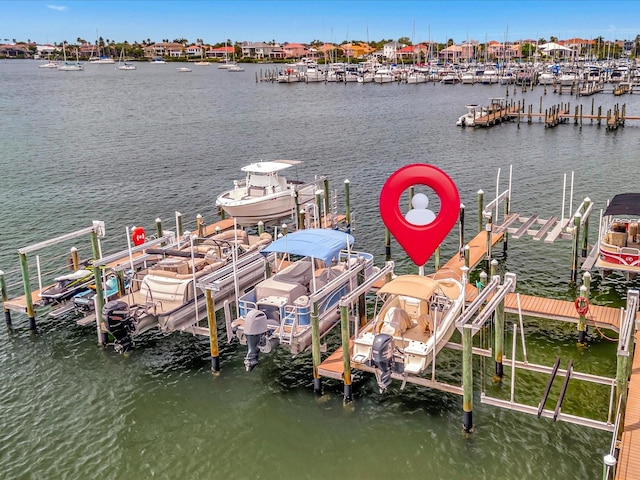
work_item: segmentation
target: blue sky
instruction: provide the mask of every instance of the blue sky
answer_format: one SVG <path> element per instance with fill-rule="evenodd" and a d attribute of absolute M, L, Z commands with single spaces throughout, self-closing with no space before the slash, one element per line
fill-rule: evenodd
<path fill-rule="evenodd" d="M 343 0 L 339 1 L 291 0 L 221 0 L 215 1 L 197 0 L 167 1 L 159 0 L 129 1 L 5 0 L 0 3 L 0 39 L 32 40 L 41 43 L 74 41 L 79 37 L 94 42 L 97 35 L 116 41 L 134 41 L 185 38 L 191 42 L 201 37 L 206 43 L 217 43 L 230 39 L 234 41 L 265 41 L 309 43 L 314 40 L 337 43 L 347 40 L 377 40 L 408 37 L 415 43 L 428 40 L 444 42 L 451 37 L 456 42 L 473 39 L 483 42 L 487 40 L 548 39 L 551 35 L 562 39 L 575 37 L 590 38 L 601 36 L 608 40 L 633 39 L 640 33 L 640 4 L 636 1 L 545 0 L 495 1 L 486 0 L 466 1 L 459 0 L 441 1 L 431 0 L 413 1 Z"/>

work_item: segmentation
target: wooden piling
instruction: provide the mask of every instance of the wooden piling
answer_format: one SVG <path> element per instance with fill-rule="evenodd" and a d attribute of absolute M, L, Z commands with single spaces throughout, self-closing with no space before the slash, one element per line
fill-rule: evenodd
<path fill-rule="evenodd" d="M 486 261 L 487 269 L 490 269 L 492 253 L 492 241 L 491 243 L 492 237 L 492 215 L 490 215 L 488 219 L 485 227 L 486 233 Z"/>
<path fill-rule="evenodd" d="M 343 403 L 347 404 L 352 402 L 352 385 L 350 361 L 350 353 L 349 342 L 350 336 L 349 327 L 348 306 L 340 306 L 341 328 L 341 335 L 343 359 L 343 382 L 344 388 Z"/>
<path fill-rule="evenodd" d="M 579 318 L 577 325 L 578 337 L 577 343 L 580 347 L 586 345 L 586 315 L 585 310 L 588 311 L 587 287 L 583 284 L 579 289 L 579 294 L 576 300 L 576 307 L 578 308 Z"/>
<path fill-rule="evenodd" d="M 350 196 L 350 181 L 347 179 L 345 179 L 344 182 L 345 207 L 345 213 L 347 229 L 349 232 L 351 224 L 351 219 Z"/>
<path fill-rule="evenodd" d="M 312 342 L 313 379 L 313 390 L 315 395 L 321 395 L 322 391 L 322 387 L 321 378 L 318 369 L 321 362 L 320 342 L 319 321 L 319 316 L 318 303 L 317 302 L 313 302 L 311 318 Z M 349 351 L 347 347 L 347 355 Z"/>
<path fill-rule="evenodd" d="M 205 289 L 205 295 L 207 311 L 207 315 L 209 334 L 210 346 L 211 368 L 212 373 L 218 373 L 220 369 L 219 349 L 217 335 L 217 329 L 215 313 L 215 300 L 214 300 L 210 289 Z"/>
<path fill-rule="evenodd" d="M 34 311 L 32 295 L 28 270 L 28 262 L 26 254 L 22 253 L 19 253 L 20 266 L 23 280 L 23 284 L 25 295 L 26 306 L 27 314 L 29 322 L 29 330 L 36 331 L 35 311 Z"/>
<path fill-rule="evenodd" d="M 71 260 L 73 271 L 76 271 L 80 269 L 79 255 L 78 251 L 76 247 L 72 247 L 70 251 L 71 251 Z"/>
<path fill-rule="evenodd" d="M 584 258 L 587 256 L 588 244 L 588 236 L 589 216 L 584 221 L 583 230 L 581 250 L 581 257 Z M 585 197 L 583 202 L 584 206 L 586 212 L 592 203 L 589 197 Z"/>
<path fill-rule="evenodd" d="M 98 334 L 98 341 L 100 345 L 106 345 L 108 336 L 107 338 L 106 330 L 104 327 L 104 320 L 102 317 L 102 311 L 105 299 L 100 268 L 95 262 L 100 258 L 100 247 L 97 233 L 95 227 L 91 233 L 92 255 L 94 261 L 92 270 L 93 269 L 95 288 L 95 306 L 96 322 Z"/>
<path fill-rule="evenodd" d="M 574 224 L 572 234 L 572 262 L 570 279 L 572 283 L 577 282 L 578 269 L 579 263 L 578 259 L 579 253 L 579 245 L 580 227 L 581 215 L 578 211 L 574 218 Z"/>
<path fill-rule="evenodd" d="M 183 235 L 183 231 L 182 216 L 180 212 L 175 212 L 176 222 L 176 230 L 177 238 L 181 238 Z"/>
<path fill-rule="evenodd" d="M 323 182 L 324 198 L 324 205 L 325 209 L 324 209 L 326 217 L 325 218 L 325 223 L 328 216 L 331 211 L 330 208 L 330 197 L 329 182 L 328 178 L 325 178 Z M 326 224 L 323 226 L 328 227 Z"/>
<path fill-rule="evenodd" d="M 5 276 L 4 272 L 0 269 L 0 289 L 6 326 L 11 328 L 12 322 L 10 310 L 6 306 L 8 299 Z"/>
<path fill-rule="evenodd" d="M 483 230 L 483 215 L 484 203 L 483 198 L 484 194 L 483 190 L 479 189 L 477 193 L 478 197 L 478 202 L 477 200 L 478 208 L 478 233 L 482 232 Z"/>
<path fill-rule="evenodd" d="M 156 218 L 155 220 L 156 226 L 157 238 L 161 238 L 163 235 L 163 231 L 162 222 L 160 218 Z"/>
<path fill-rule="evenodd" d="M 197 234 L 198 238 L 203 238 L 204 236 L 203 229 L 204 231 L 204 225 L 203 218 L 201 214 L 197 214 L 196 219 L 197 230 Z"/>
<path fill-rule="evenodd" d="M 505 320 L 504 299 L 497 304 L 495 312 L 495 324 L 494 328 L 495 336 L 494 340 L 495 356 L 495 380 L 501 381 L 504 375 L 503 363 L 504 341 L 504 326 Z M 503 285 L 500 289 L 505 288 Z"/>
<path fill-rule="evenodd" d="M 473 426 L 473 350 L 472 352 L 473 344 L 472 329 L 465 327 L 462 332 L 463 352 L 463 430 L 466 434 L 472 432 Z"/>

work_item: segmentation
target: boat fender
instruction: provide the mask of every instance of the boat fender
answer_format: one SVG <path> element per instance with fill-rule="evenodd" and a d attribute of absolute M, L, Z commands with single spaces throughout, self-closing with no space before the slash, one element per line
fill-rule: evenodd
<path fill-rule="evenodd" d="M 581 316 L 586 316 L 589 310 L 589 300 L 585 297 L 581 296 L 575 299 L 575 306 L 577 313 Z"/>

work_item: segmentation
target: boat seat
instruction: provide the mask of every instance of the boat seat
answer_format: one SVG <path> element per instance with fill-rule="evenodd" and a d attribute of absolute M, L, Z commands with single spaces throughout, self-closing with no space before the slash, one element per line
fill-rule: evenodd
<path fill-rule="evenodd" d="M 387 312 L 383 320 L 379 326 L 379 333 L 386 333 L 395 336 L 401 336 L 407 329 L 412 328 L 412 323 L 408 314 L 402 309 L 398 307 L 391 307 Z"/>
<path fill-rule="evenodd" d="M 610 237 L 610 244 L 618 247 L 622 247 L 626 246 L 627 235 L 626 232 L 617 232 L 613 231 L 615 232 L 609 232 Z"/>
<path fill-rule="evenodd" d="M 417 318 L 419 328 L 423 331 L 428 334 L 432 334 L 434 330 L 433 321 L 432 317 L 430 315 L 426 314 L 422 314 Z"/>

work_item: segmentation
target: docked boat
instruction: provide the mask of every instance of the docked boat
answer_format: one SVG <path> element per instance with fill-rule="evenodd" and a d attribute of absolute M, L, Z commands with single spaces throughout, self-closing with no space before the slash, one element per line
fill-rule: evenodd
<path fill-rule="evenodd" d="M 432 362 L 437 354 L 448 341 L 455 329 L 455 320 L 461 311 L 464 300 L 464 289 L 462 284 L 454 278 L 435 278 L 430 276 L 410 275 L 399 276 L 387 283 L 377 292 L 376 309 L 373 319 L 356 333 L 351 359 L 355 368 L 374 372 L 381 393 L 385 391 L 393 378 L 404 379 L 409 376 L 420 376 Z"/>
<path fill-rule="evenodd" d="M 391 69 L 387 67 L 381 67 L 376 70 L 373 77 L 373 82 L 380 84 L 387 83 L 391 83 L 396 79 Z"/>
<path fill-rule="evenodd" d="M 341 231 L 328 229 L 306 229 L 292 232 L 277 240 L 261 251 L 263 255 L 276 254 L 273 270 L 278 272 L 261 282 L 238 299 L 239 315 L 231 324 L 234 333 L 241 343 L 249 347 L 244 362 L 246 370 L 250 371 L 257 365 L 259 353 L 269 353 L 278 346 L 288 349 L 293 356 L 305 351 L 312 345 L 312 317 L 317 318 L 318 335 L 320 339 L 339 323 L 338 300 L 358 286 L 358 276 L 362 275 L 366 278 L 374 272 L 372 254 L 352 251 L 353 237 Z"/>
<path fill-rule="evenodd" d="M 238 224 L 244 226 L 255 225 L 260 221 L 266 222 L 279 220 L 291 215 L 294 211 L 296 204 L 296 193 L 299 206 L 314 199 L 318 185 L 324 178 L 305 184 L 301 181 L 293 180 L 284 177 L 281 172 L 302 162 L 293 160 L 275 160 L 253 163 L 241 168 L 242 172 L 246 173 L 245 181 L 234 181 L 234 188 L 223 193 L 216 198 L 216 206 L 223 209 L 230 216 L 237 219 Z"/>
<path fill-rule="evenodd" d="M 55 284 L 42 290 L 39 295 L 41 299 L 40 303 L 45 304 L 59 304 L 70 299 L 75 295 L 83 291 L 87 291 L 94 280 L 93 271 L 89 269 L 80 269 L 71 273 L 54 278 Z"/>
<path fill-rule="evenodd" d="M 598 269 L 605 275 L 613 271 L 618 271 L 624 274 L 627 278 L 631 278 L 640 273 L 640 232 L 638 227 L 640 219 L 640 193 L 623 193 L 613 197 L 603 214 L 599 235 L 599 256 L 595 264 Z"/>
<path fill-rule="evenodd" d="M 192 245 L 191 240 L 177 244 L 173 243 L 160 247 L 146 249 L 145 254 L 159 259 L 147 268 L 135 273 L 131 281 L 131 289 L 125 294 L 107 303 L 118 303 L 117 309 L 120 313 L 111 319 L 105 313 L 105 322 L 125 322 L 127 334 L 121 345 L 116 344 L 116 348 L 132 344 L 132 338 L 154 328 L 167 332 L 182 330 L 196 324 L 206 316 L 206 303 L 203 292 L 198 287 L 198 282 L 206 277 L 210 277 L 212 281 L 235 276 L 236 271 L 251 262 L 259 251 L 271 242 L 272 238 L 270 234 L 252 235 L 241 229 L 231 229 L 206 238 L 196 239 Z M 236 278 L 232 285 L 244 290 L 264 278 L 264 268 L 252 268 Z"/>
<path fill-rule="evenodd" d="M 474 127 L 477 119 L 486 114 L 486 109 L 478 105 L 474 104 L 466 105 L 467 113 L 458 118 L 455 125 L 464 127 L 468 126 L 470 127 Z"/>

